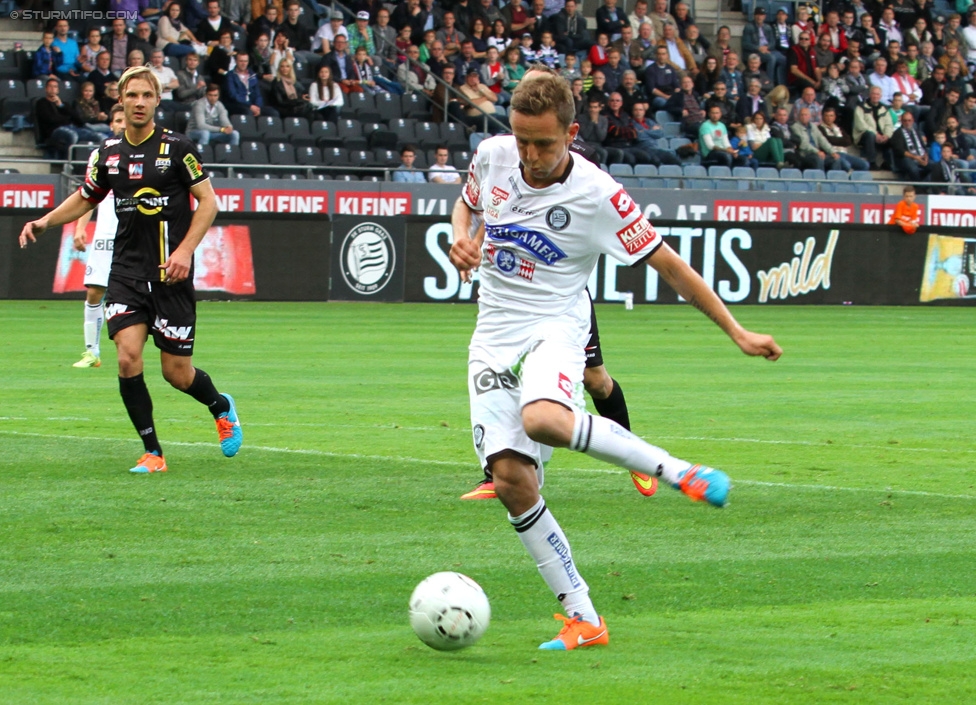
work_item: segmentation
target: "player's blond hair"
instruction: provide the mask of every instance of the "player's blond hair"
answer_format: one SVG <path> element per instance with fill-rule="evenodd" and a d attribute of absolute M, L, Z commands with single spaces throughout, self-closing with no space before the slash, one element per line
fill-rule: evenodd
<path fill-rule="evenodd" d="M 568 82 L 547 66 L 539 64 L 533 64 L 513 92 L 510 105 L 512 110 L 527 116 L 537 116 L 553 112 L 564 129 L 568 130 L 575 120 L 575 106 L 573 96 Z"/>
<path fill-rule="evenodd" d="M 157 97 L 161 96 L 162 91 L 162 87 L 158 77 L 152 71 L 148 66 L 140 66 L 126 69 L 119 80 L 118 85 L 120 96 L 124 96 L 127 85 L 132 79 L 140 79 L 145 80 L 150 83 Z"/>

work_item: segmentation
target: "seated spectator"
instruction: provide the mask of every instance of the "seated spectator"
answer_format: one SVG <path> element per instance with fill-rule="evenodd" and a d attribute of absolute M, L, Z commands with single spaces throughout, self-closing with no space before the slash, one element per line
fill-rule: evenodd
<path fill-rule="evenodd" d="M 226 97 L 225 105 L 230 115 L 244 114 L 256 117 L 261 116 L 268 116 L 279 117 L 278 110 L 264 104 L 263 98 L 259 89 L 257 76 L 249 70 L 249 55 L 244 52 L 240 52 L 235 55 L 235 70 L 230 72 L 225 76 L 224 93 Z"/>
<path fill-rule="evenodd" d="M 768 107 L 763 99 L 761 95 L 761 85 L 759 81 L 754 79 L 749 82 L 746 94 L 739 99 L 736 105 L 736 122 L 740 124 L 744 124 L 752 119 L 754 115 L 761 112 L 768 117 Z"/>
<path fill-rule="evenodd" d="M 418 47 L 412 45 L 408 50 L 408 61 L 401 63 L 397 68 L 397 79 L 405 93 L 420 93 L 431 95 L 436 85 L 436 81 L 429 71 L 429 67 L 425 64 L 420 62 L 419 56 L 420 52 Z"/>
<path fill-rule="evenodd" d="M 793 135 L 792 130 L 792 126 L 789 121 L 789 111 L 784 107 L 779 107 L 774 112 L 769 125 L 771 137 L 779 139 L 782 143 L 783 148 L 784 162 L 795 168 L 800 165 L 800 161 L 796 151 L 798 144 Z"/>
<path fill-rule="evenodd" d="M 169 5 L 165 13 L 160 19 L 158 27 L 156 47 L 162 49 L 167 56 L 176 57 L 183 57 L 192 53 L 206 55 L 208 51 L 207 45 L 198 40 L 194 34 L 182 21 L 182 6 L 180 2 L 173 1 Z M 210 5 L 216 5 L 219 16 L 219 3 L 215 0 L 210 0 Z M 216 46 L 217 42 L 215 38 L 212 46 Z"/>
<path fill-rule="evenodd" d="M 272 64 L 276 57 L 272 48 L 269 35 L 262 33 L 256 39 L 250 54 L 249 64 L 259 78 L 259 82 L 263 88 L 270 90 L 270 84 L 274 79 L 275 72 L 272 68 Z"/>
<path fill-rule="evenodd" d="M 550 68 L 558 69 L 560 67 L 559 54 L 554 42 L 552 33 L 548 31 L 541 32 L 540 44 L 535 57 L 536 61 L 545 65 Z M 617 64 L 619 65 L 620 56 L 619 51 L 616 54 Z"/>
<path fill-rule="evenodd" d="M 60 51 L 55 51 L 53 46 L 54 36 L 54 32 L 46 29 L 43 33 L 42 45 L 35 52 L 32 67 L 32 77 L 37 78 L 43 78 L 57 75 L 57 69 L 63 57 Z"/>
<path fill-rule="evenodd" d="M 830 42 L 830 35 L 822 33 L 817 36 L 814 50 L 817 66 L 825 69 L 837 59 Z"/>
<path fill-rule="evenodd" d="M 787 83 L 794 90 L 799 93 L 805 88 L 810 87 L 816 89 L 820 86 L 822 70 L 817 66 L 815 52 L 811 45 L 811 34 L 807 32 L 801 32 L 797 44 L 790 51 L 788 55 L 787 72 Z"/>
<path fill-rule="evenodd" d="M 334 82 L 330 67 L 325 64 L 319 66 L 316 79 L 309 87 L 309 101 L 317 114 L 315 118 L 331 122 L 337 122 L 344 103 L 343 93 L 338 84 Z"/>
<path fill-rule="evenodd" d="M 659 41 L 659 46 L 665 47 L 668 51 L 669 62 L 679 70 L 689 73 L 694 76 L 698 70 L 697 65 L 693 57 L 685 45 L 677 35 L 677 27 L 673 24 L 664 24 L 663 37 Z"/>
<path fill-rule="evenodd" d="M 709 114 L 710 108 L 714 106 L 720 107 L 721 115 L 721 120 L 725 123 L 727 128 L 740 123 L 739 122 L 736 115 L 736 103 L 730 99 L 724 82 L 720 81 L 715 84 L 712 96 L 705 101 L 704 108 L 707 114 Z"/>
<path fill-rule="evenodd" d="M 500 105 L 507 105 L 511 95 L 503 89 L 504 85 L 509 81 L 504 67 L 499 58 L 498 50 L 491 45 L 486 52 L 485 61 L 481 68 L 481 82 L 493 91 L 498 96 Z"/>
<path fill-rule="evenodd" d="M 338 35 L 333 42 L 332 51 L 323 58 L 323 63 L 327 62 L 331 69 L 333 78 L 338 82 L 343 93 L 362 92 L 355 69 L 353 58 L 348 52 L 346 36 Z"/>
<path fill-rule="evenodd" d="M 317 53 L 326 54 L 331 51 L 331 46 L 334 41 L 335 37 L 341 35 L 349 39 L 349 31 L 343 24 L 344 17 L 341 11 L 336 10 L 332 12 L 328 23 L 324 23 L 319 27 L 312 40 L 312 50 Z"/>
<path fill-rule="evenodd" d="M 85 127 L 78 116 L 59 98 L 60 82 L 57 78 L 49 78 L 45 85 L 45 96 L 34 103 L 34 117 L 41 141 L 45 146 L 45 159 L 68 160 L 70 147 L 80 141 L 97 143 L 101 141 L 102 135 Z"/>
<path fill-rule="evenodd" d="M 587 55 L 594 69 L 601 68 L 608 63 L 609 36 L 605 33 L 601 32 L 597 34 L 596 43 L 591 46 Z M 525 36 L 523 34 L 523 42 Z M 528 36 L 531 40 L 531 35 Z"/>
<path fill-rule="evenodd" d="M 101 109 L 99 102 L 95 95 L 95 88 L 92 83 L 85 81 L 80 88 L 80 95 L 74 102 L 72 109 L 84 127 L 107 137 L 113 134 L 108 123 L 109 115 Z"/>
<path fill-rule="evenodd" d="M 266 34 L 270 43 L 272 37 L 275 36 L 280 28 L 280 15 L 278 6 L 269 0 L 266 5 L 263 14 L 255 18 L 248 26 L 248 45 L 253 48 L 258 37 L 262 34 Z"/>
<path fill-rule="evenodd" d="M 299 61 L 299 54 L 290 45 L 290 40 L 286 34 L 280 33 L 276 34 L 272 44 L 270 65 L 271 71 L 275 76 L 280 62 L 286 59 L 295 62 Z"/>
<path fill-rule="evenodd" d="M 852 121 L 853 109 L 867 101 L 870 85 L 863 73 L 864 63 L 859 60 L 851 60 L 847 66 L 847 71 L 844 75 L 843 80 L 848 89 L 846 93 L 847 97 L 846 106 L 846 112 L 850 115 Z"/>
<path fill-rule="evenodd" d="M 85 80 L 91 82 L 95 89 L 95 97 L 100 100 L 104 95 L 105 91 L 105 87 L 109 82 L 118 81 L 118 77 L 110 71 L 111 54 L 107 51 L 103 51 L 95 58 L 95 67 L 85 78 Z"/>
<path fill-rule="evenodd" d="M 381 7 L 376 14 L 376 24 L 372 26 L 372 30 L 375 49 L 375 55 L 387 68 L 395 68 L 397 64 L 396 31 L 390 24 L 390 13 L 385 7 Z M 429 50 L 436 38 L 436 32 L 432 29 L 424 35 L 424 43 L 429 55 Z M 426 64 L 429 56 L 424 56 L 425 51 L 421 51 L 421 59 Z M 428 41 L 427 34 L 431 35 Z"/>
<path fill-rule="evenodd" d="M 165 110 L 174 110 L 180 108 L 179 104 L 175 103 L 173 91 L 179 86 L 179 82 L 174 71 L 169 67 L 164 64 L 164 55 L 162 49 L 154 49 L 152 53 L 149 65 L 148 67 L 159 80 L 162 90 L 160 97 L 160 101 L 159 108 Z"/>
<path fill-rule="evenodd" d="M 105 84 L 104 96 L 99 100 L 99 104 L 102 111 L 111 116 L 111 111 L 112 107 L 120 102 L 120 95 L 117 81 L 111 81 Z"/>
<path fill-rule="evenodd" d="M 440 42 L 443 47 L 445 57 L 451 59 L 457 55 L 461 49 L 461 44 L 466 37 L 455 25 L 455 17 L 454 13 L 450 11 L 445 11 L 443 18 L 443 25 L 436 35 L 436 40 Z"/>
<path fill-rule="evenodd" d="M 919 182 L 927 178 L 930 168 L 930 164 L 925 139 L 915 126 L 914 117 L 911 112 L 905 111 L 901 117 L 900 127 L 895 130 L 891 138 L 891 148 L 894 159 L 894 169 L 895 173 L 911 182 Z"/>
<path fill-rule="evenodd" d="M 653 11 L 648 14 L 654 29 L 654 35 L 660 39 L 665 36 L 667 26 L 677 27 L 674 17 L 667 12 L 668 4 L 668 0 L 652 0 Z"/>
<path fill-rule="evenodd" d="M 98 27 L 91 27 L 88 31 L 88 42 L 80 47 L 79 61 L 81 68 L 81 73 L 85 74 L 90 73 L 95 69 L 97 55 L 105 50 L 101 43 L 101 33 Z"/>
<path fill-rule="evenodd" d="M 605 105 L 609 99 L 609 93 L 606 89 L 605 79 L 602 70 L 595 70 L 592 75 L 593 81 L 591 88 L 586 93 L 588 99 L 598 99 Z"/>
<path fill-rule="evenodd" d="M 444 83 L 438 82 L 430 101 L 435 122 L 444 122 L 449 115 L 463 122 L 463 114 L 458 99 L 445 87 L 452 85 L 454 80 L 454 65 L 448 65 L 443 68 L 442 78 Z"/>
<path fill-rule="evenodd" d="M 234 67 L 234 63 L 237 52 L 233 42 L 231 30 L 225 30 L 220 35 L 218 45 L 213 48 L 206 62 L 205 71 L 212 81 L 222 82 L 224 78 Z"/>
<path fill-rule="evenodd" d="M 747 139 L 747 126 L 739 124 L 734 130 L 733 137 L 730 138 L 730 143 L 732 147 L 737 153 L 737 160 L 741 166 L 745 166 L 755 169 L 759 167 L 759 161 L 754 155 Z"/>
<path fill-rule="evenodd" d="M 886 106 L 881 103 L 881 89 L 873 85 L 869 91 L 868 101 L 855 109 L 854 127 L 852 136 L 853 142 L 861 147 L 861 154 L 869 163 L 870 168 L 877 169 L 876 160 L 878 148 L 885 149 L 889 148 L 889 142 L 894 132 L 894 126 Z"/>
<path fill-rule="evenodd" d="M 798 143 L 797 152 L 800 159 L 800 168 L 825 169 L 825 165 L 833 162 L 831 145 L 823 134 L 811 120 L 811 112 L 809 108 L 803 107 L 796 113 L 796 119 L 791 128 L 794 139 Z"/>
<path fill-rule="evenodd" d="M 623 75 L 622 83 L 618 91 L 623 99 L 623 110 L 633 116 L 633 109 L 636 104 L 641 103 L 649 104 L 650 102 L 642 86 L 638 84 L 635 72 L 631 70 L 626 70 Z M 676 90 L 681 86 L 679 80 Z M 660 109 L 664 109 L 663 104 Z"/>
<path fill-rule="evenodd" d="M 314 108 L 309 101 L 309 96 L 304 85 L 298 81 L 295 75 L 293 62 L 286 59 L 280 62 L 276 78 L 272 83 L 271 90 L 271 100 L 282 117 L 301 117 L 309 120 L 313 119 Z"/>
<path fill-rule="evenodd" d="M 812 87 L 807 87 L 802 92 L 801 96 L 794 104 L 790 121 L 794 122 L 798 120 L 800 110 L 807 109 L 810 115 L 810 122 L 814 125 L 821 123 L 821 116 L 823 108 L 822 104 L 816 100 L 816 92 Z"/>
<path fill-rule="evenodd" d="M 705 119 L 705 113 L 701 106 L 701 99 L 694 89 L 694 83 L 689 75 L 681 77 L 680 84 L 680 90 L 673 95 L 665 108 L 674 119 L 681 122 L 683 135 L 697 142 L 700 134 L 700 129 Z"/>
<path fill-rule="evenodd" d="M 694 81 L 694 89 L 704 100 L 711 96 L 715 83 L 720 82 L 722 74 L 722 67 L 719 62 L 719 59 L 713 56 L 708 56 Z"/>
<path fill-rule="evenodd" d="M 355 55 L 356 50 L 361 46 L 365 48 L 370 59 L 376 55 L 376 47 L 372 30 L 369 25 L 369 12 L 363 11 L 359 11 L 356 15 L 355 24 L 346 28 L 350 51 Z"/>
<path fill-rule="evenodd" d="M 126 68 L 139 67 L 147 65 L 145 55 L 141 50 L 136 49 L 131 51 L 128 56 Z"/>
<path fill-rule="evenodd" d="M 647 116 L 647 105 L 643 102 L 638 102 L 633 106 L 631 115 L 633 126 L 636 131 L 636 146 L 640 148 L 642 153 L 650 157 L 650 163 L 659 166 L 663 164 L 680 165 L 680 160 L 673 151 L 659 147 L 659 140 L 664 137 L 663 129 L 651 118 Z"/>
<path fill-rule="evenodd" d="M 455 61 L 455 78 L 456 85 L 462 85 L 470 71 L 480 72 L 481 62 L 475 58 L 473 43 L 469 40 L 462 41 L 461 51 L 458 57 Z"/>
<path fill-rule="evenodd" d="M 415 155 L 415 148 L 411 145 L 406 145 L 401 150 L 401 165 L 393 172 L 392 179 L 395 182 L 408 183 L 426 183 L 427 181 L 423 172 L 414 167 Z"/>
<path fill-rule="evenodd" d="M 707 166 L 715 165 L 732 167 L 738 158 L 738 152 L 732 148 L 726 126 L 722 121 L 721 108 L 717 105 L 712 105 L 708 110 L 708 118 L 701 126 L 699 136 L 699 150 L 702 160 L 702 165 Z"/>
<path fill-rule="evenodd" d="M 488 32 L 481 17 L 476 16 L 472 21 L 471 28 L 467 37 L 471 41 L 474 49 L 474 57 L 478 59 L 483 59 L 488 46 Z"/>
<path fill-rule="evenodd" d="M 753 155 L 760 165 L 765 164 L 781 168 L 785 165 L 784 146 L 781 138 L 772 136 L 765 114 L 761 111 L 754 114 L 751 123 L 747 125 L 745 138 Z"/>
<path fill-rule="evenodd" d="M 603 103 L 597 99 L 587 102 L 587 109 L 580 114 L 577 121 L 579 125 L 578 138 L 584 142 L 586 146 L 593 151 L 594 159 L 597 163 L 609 163 L 608 150 L 602 146 L 607 137 L 608 127 L 608 121 L 606 116 L 602 114 Z M 619 154 L 613 163 L 621 161 Z"/>
<path fill-rule="evenodd" d="M 896 125 L 900 124 L 901 116 L 905 111 L 903 97 L 900 92 L 894 92 L 891 103 L 889 107 L 889 114 L 894 124 Z"/>
<path fill-rule="evenodd" d="M 907 61 L 901 60 L 895 66 L 895 71 L 891 78 L 895 84 L 896 90 L 902 94 L 906 108 L 910 110 L 917 116 L 920 103 L 922 96 L 921 87 L 914 77 L 909 74 Z"/>
<path fill-rule="evenodd" d="M 468 125 L 482 131 L 486 126 L 489 133 L 494 134 L 504 131 L 504 127 L 499 126 L 497 122 L 490 120 L 485 124 L 485 115 L 491 115 L 504 126 L 507 126 L 506 110 L 498 104 L 498 96 L 480 81 L 480 71 L 473 67 L 468 73 L 464 83 L 459 90 L 467 103 L 464 111 L 465 121 Z"/>
<path fill-rule="evenodd" d="M 731 44 L 731 29 L 727 26 L 721 26 L 717 31 L 715 40 L 708 49 L 708 55 L 716 58 L 720 67 L 724 65 L 725 57 L 730 51 L 733 51 Z"/>
<path fill-rule="evenodd" d="M 603 143 L 608 153 L 608 158 L 615 162 L 619 161 L 630 165 L 655 163 L 653 156 L 638 144 L 636 126 L 629 115 L 622 110 L 622 96 L 616 92 L 611 92 L 606 111 L 608 126 L 607 136 Z M 619 154 L 619 158 L 615 158 L 614 154 Z"/>
<path fill-rule="evenodd" d="M 187 126 L 187 136 L 200 145 L 206 145 L 210 143 L 227 143 L 233 145 L 240 145 L 240 133 L 233 128 L 226 109 L 219 99 L 221 90 L 217 84 L 211 83 L 206 86 L 204 97 L 197 99 L 192 105 L 190 120 Z"/>
<path fill-rule="evenodd" d="M 296 60 L 311 62 L 317 59 L 316 53 L 312 51 L 312 37 L 315 32 L 314 27 L 310 26 L 307 21 L 301 18 L 301 6 L 297 0 L 290 0 L 285 7 L 285 18 L 277 32 L 285 35 L 288 39 L 288 46 L 295 52 Z"/>
<path fill-rule="evenodd" d="M 361 46 L 355 51 L 354 62 L 354 69 L 360 85 L 364 92 L 373 94 L 384 92 L 394 93 L 399 95 L 403 94 L 403 89 L 400 85 L 385 78 L 374 68 L 372 59 L 369 55 L 365 46 Z M 411 45 L 411 49 L 417 48 Z"/>
<path fill-rule="evenodd" d="M 199 69 L 200 58 L 195 52 L 184 57 L 184 67 L 177 71 L 178 86 L 175 91 L 175 98 L 179 103 L 190 104 L 206 96 L 207 83 Z"/>
<path fill-rule="evenodd" d="M 833 107 L 825 107 L 822 114 L 822 120 L 818 128 L 832 148 L 833 161 L 829 164 L 828 168 L 836 170 L 849 171 L 867 171 L 870 165 L 867 161 L 851 153 L 853 142 L 851 136 L 836 122 L 837 112 Z"/>
<path fill-rule="evenodd" d="M 55 72 L 60 79 L 69 79 L 79 77 L 81 70 L 79 59 L 80 55 L 80 48 L 77 41 L 68 36 L 69 24 L 66 19 L 59 19 L 55 26 L 54 38 L 52 42 L 52 51 L 60 53 L 60 60 L 55 67 Z"/>
<path fill-rule="evenodd" d="M 532 33 L 523 33 L 519 46 L 521 54 L 520 61 L 524 64 L 529 65 L 535 61 L 536 51 L 534 47 L 534 39 Z"/>
<path fill-rule="evenodd" d="M 972 88 L 965 73 L 964 65 L 958 61 L 953 61 L 949 63 L 946 71 L 945 82 L 945 87 L 957 87 L 962 95 L 967 95 L 972 92 Z"/>
<path fill-rule="evenodd" d="M 454 166 L 447 163 L 450 156 L 448 148 L 442 145 L 437 147 L 435 151 L 435 163 L 429 167 L 429 171 L 428 178 L 431 183 L 452 184 L 461 184 L 461 175 Z"/>
<path fill-rule="evenodd" d="M 743 84 L 747 93 L 750 80 L 758 80 L 760 84 L 760 95 L 765 98 L 769 92 L 773 90 L 776 85 L 761 66 L 761 60 L 759 54 L 749 54 L 746 59 L 746 68 L 742 73 Z"/>
<path fill-rule="evenodd" d="M 644 85 L 647 95 L 650 100 L 650 109 L 655 110 L 663 109 L 676 91 L 680 90 L 680 78 L 679 71 L 673 67 L 669 60 L 668 49 L 664 46 L 657 46 L 655 56 L 655 60 L 646 67 L 644 75 Z"/>
<path fill-rule="evenodd" d="M 697 25 L 691 25 L 687 27 L 685 35 L 682 40 L 688 53 L 692 58 L 694 63 L 688 70 L 696 75 L 699 68 L 704 62 L 707 57 L 707 51 L 706 40 L 700 36 L 700 31 Z"/>
<path fill-rule="evenodd" d="M 730 52 L 725 55 L 725 61 L 721 75 L 721 79 L 726 85 L 728 92 L 729 100 L 736 101 L 745 91 L 745 87 L 742 81 L 742 72 L 740 68 L 738 55 L 734 52 Z"/>
<path fill-rule="evenodd" d="M 503 66 L 506 76 L 506 81 L 503 86 L 504 91 L 511 94 L 522 78 L 526 70 L 525 66 L 521 61 L 521 52 L 518 46 L 513 43 L 506 51 Z"/>
<path fill-rule="evenodd" d="M 557 49 L 562 53 L 567 55 L 587 52 L 592 44 L 586 20 L 580 11 L 576 0 L 566 0 L 564 7 L 550 18 L 550 28 L 554 36 Z"/>
<path fill-rule="evenodd" d="M 742 41 L 742 52 L 747 55 L 754 54 L 759 57 L 762 66 L 768 73 L 779 81 L 785 81 L 785 57 L 775 50 L 775 31 L 772 26 L 766 23 L 766 9 L 758 4 L 753 11 L 754 21 L 743 28 Z"/>

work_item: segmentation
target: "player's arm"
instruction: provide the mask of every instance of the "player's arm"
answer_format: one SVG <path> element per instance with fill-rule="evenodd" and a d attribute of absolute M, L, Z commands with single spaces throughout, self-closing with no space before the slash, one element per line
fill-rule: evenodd
<path fill-rule="evenodd" d="M 165 283 L 172 284 L 182 282 L 188 278 L 193 259 L 193 253 L 202 240 L 213 223 L 218 211 L 215 193 L 210 179 L 206 179 L 190 186 L 190 193 L 198 200 L 198 206 L 194 213 L 187 233 L 180 245 L 159 268 L 166 272 Z"/>
<path fill-rule="evenodd" d="M 73 238 L 73 245 L 76 251 L 82 252 L 86 251 L 86 230 L 94 211 L 91 210 L 84 214 L 75 222 L 75 226 Z"/>
<path fill-rule="evenodd" d="M 56 208 L 38 219 L 27 223 L 23 228 L 19 238 L 20 247 L 25 248 L 29 242 L 36 242 L 36 237 L 41 234 L 49 227 L 54 227 L 78 220 L 81 216 L 90 212 L 96 204 L 85 199 L 79 192 L 75 191 Z"/>
<path fill-rule="evenodd" d="M 479 240 L 472 238 L 472 229 L 476 228 L 475 237 L 481 225 L 481 213 L 470 208 L 463 198 L 459 197 L 454 206 L 452 217 L 453 243 L 449 255 L 451 262 L 461 272 L 463 277 L 471 270 L 477 268 L 481 262 L 481 252 Z"/>
<path fill-rule="evenodd" d="M 725 305 L 693 268 L 677 255 L 671 247 L 664 242 L 648 260 L 648 265 L 654 268 L 666 282 L 679 294 L 718 325 L 740 348 L 747 355 L 762 356 L 771 361 L 777 360 L 782 354 L 782 350 L 771 336 L 752 332 L 745 329 L 739 324 Z"/>

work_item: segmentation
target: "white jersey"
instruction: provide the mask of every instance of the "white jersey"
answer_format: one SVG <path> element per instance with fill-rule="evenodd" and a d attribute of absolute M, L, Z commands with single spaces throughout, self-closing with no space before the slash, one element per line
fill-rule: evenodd
<path fill-rule="evenodd" d="M 88 247 L 88 254 L 86 262 L 85 286 L 98 286 L 103 288 L 107 287 L 114 251 L 114 241 L 118 228 L 118 219 L 115 208 L 114 192 L 109 191 L 105 198 L 98 204 L 95 225 L 95 230 L 92 242 Z M 90 159 L 89 166 L 97 153 L 97 150 Z"/>
<path fill-rule="evenodd" d="M 622 186 L 582 156 L 570 152 L 571 166 L 562 180 L 543 189 L 532 188 L 523 180 L 515 138 L 507 134 L 483 141 L 473 157 L 462 197 L 470 208 L 483 213 L 486 229 L 480 272 L 479 320 L 472 346 L 502 345 L 526 340 L 527 332 L 565 314 L 580 322 L 584 334 L 589 326 L 589 304 L 584 290 L 601 253 L 634 266 L 655 252 L 663 241 Z"/>

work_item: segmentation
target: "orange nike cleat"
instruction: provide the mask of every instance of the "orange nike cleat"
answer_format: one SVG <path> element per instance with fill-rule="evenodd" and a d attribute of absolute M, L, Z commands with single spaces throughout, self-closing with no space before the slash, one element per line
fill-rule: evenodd
<path fill-rule="evenodd" d="M 493 481 L 489 480 L 484 480 L 476 488 L 462 495 L 460 500 L 488 500 L 498 498 L 494 486 Z"/>
<path fill-rule="evenodd" d="M 539 650 L 571 650 L 577 648 L 608 644 L 609 638 L 608 631 L 604 620 L 601 616 L 599 625 L 593 625 L 586 621 L 579 615 L 569 618 L 559 614 L 554 614 L 554 618 L 565 623 L 556 638 L 540 645 Z"/>
<path fill-rule="evenodd" d="M 652 496 L 656 493 L 658 485 L 657 478 L 646 474 L 635 471 L 630 471 L 631 478 L 638 492 L 643 495 L 648 497 Z"/>
<path fill-rule="evenodd" d="M 142 456 L 134 467 L 130 469 L 130 473 L 141 474 L 148 474 L 158 472 L 164 472 L 168 469 L 164 458 L 154 452 L 147 452 Z"/>

